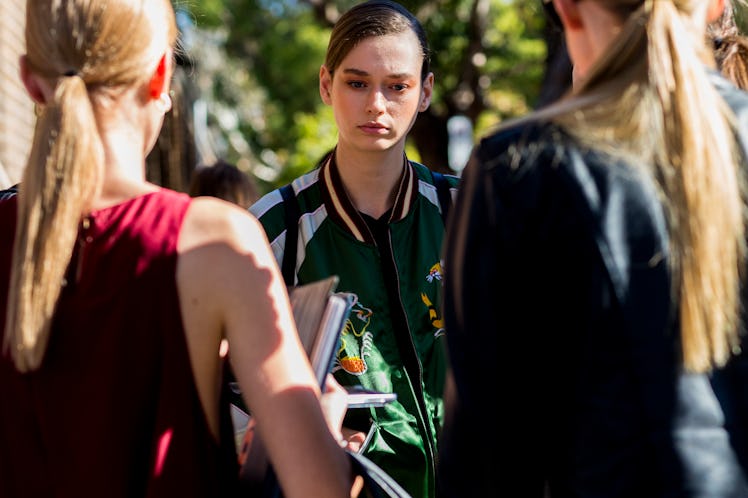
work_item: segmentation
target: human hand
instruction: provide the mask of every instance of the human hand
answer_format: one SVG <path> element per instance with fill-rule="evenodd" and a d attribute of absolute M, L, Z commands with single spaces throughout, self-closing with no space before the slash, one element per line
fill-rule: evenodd
<path fill-rule="evenodd" d="M 361 449 L 364 442 L 366 438 L 366 434 L 364 432 L 351 429 L 344 427 L 341 429 L 343 439 L 341 442 L 341 446 L 345 443 L 345 448 L 353 452 L 358 453 Z"/>
<path fill-rule="evenodd" d="M 347 410 L 347 392 L 337 381 L 332 374 L 328 374 L 326 378 L 325 389 L 321 397 L 321 405 L 330 431 L 336 439 L 341 442 L 341 446 L 343 446 L 344 439 L 342 431 L 342 425 L 343 419 Z"/>

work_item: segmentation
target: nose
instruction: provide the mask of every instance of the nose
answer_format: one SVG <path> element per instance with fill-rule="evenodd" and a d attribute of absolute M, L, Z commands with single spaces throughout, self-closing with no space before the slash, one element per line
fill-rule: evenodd
<path fill-rule="evenodd" d="M 382 92 L 378 90 L 373 90 L 369 95 L 367 102 L 366 112 L 369 113 L 378 115 L 384 112 L 386 108 L 386 99 Z"/>

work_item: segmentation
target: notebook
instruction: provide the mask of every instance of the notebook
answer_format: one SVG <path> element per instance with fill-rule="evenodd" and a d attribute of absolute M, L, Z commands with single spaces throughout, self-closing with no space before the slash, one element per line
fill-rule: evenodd
<path fill-rule="evenodd" d="M 344 293 L 335 293 L 340 277 L 331 276 L 321 280 L 289 288 L 289 297 L 300 340 L 308 356 L 320 387 L 324 389 L 325 379 L 332 365 L 341 334 L 353 303 L 352 296 Z M 279 491 L 273 470 L 269 464 L 264 446 L 260 438 L 254 437 L 256 430 L 246 431 L 252 417 L 232 404 L 232 417 L 234 421 L 235 435 L 240 455 L 240 475 L 243 492 L 250 496 L 275 497 L 279 496 Z"/>

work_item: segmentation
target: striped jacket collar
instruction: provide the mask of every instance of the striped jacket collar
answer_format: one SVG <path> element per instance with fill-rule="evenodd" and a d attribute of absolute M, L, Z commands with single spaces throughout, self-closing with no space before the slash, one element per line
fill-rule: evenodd
<path fill-rule="evenodd" d="M 343 185 L 335 159 L 334 150 L 321 167 L 319 173 L 320 190 L 329 216 L 339 225 L 346 228 L 358 241 L 375 244 L 374 237 L 363 218 L 351 201 Z M 403 219 L 415 203 L 418 192 L 418 178 L 411 163 L 404 154 L 403 159 L 403 169 L 397 194 L 388 223 Z"/>

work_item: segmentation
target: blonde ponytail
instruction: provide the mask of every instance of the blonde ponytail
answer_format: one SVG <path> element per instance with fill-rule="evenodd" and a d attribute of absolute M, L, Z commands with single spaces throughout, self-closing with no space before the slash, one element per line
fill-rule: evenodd
<path fill-rule="evenodd" d="M 677 286 L 675 290 L 680 306 L 681 333 L 684 365 L 688 370 L 702 372 L 724 364 L 738 345 L 740 306 L 740 273 L 746 257 L 743 209 L 743 179 L 733 139 L 734 132 L 727 117 L 732 115 L 709 81 L 705 69 L 705 61 L 710 59 L 709 47 L 705 44 L 702 51 L 672 49 L 692 46 L 694 35 L 682 21 L 684 17 L 672 1 L 650 1 L 651 17 L 648 30 L 650 79 L 662 103 L 664 134 L 662 157 L 657 163 L 669 213 L 673 263 Z"/>
<path fill-rule="evenodd" d="M 47 348 L 53 317 L 67 278 L 75 279 L 76 275 L 66 276 L 82 218 L 89 210 L 87 203 L 98 195 L 104 173 L 104 151 L 99 132 L 99 119 L 107 113 L 107 106 L 119 96 L 146 82 L 164 53 L 176 46 L 178 33 L 173 8 L 168 0 L 126 0 L 115 2 L 87 0 L 30 0 L 26 2 L 25 58 L 31 74 L 53 86 L 55 95 L 42 107 L 20 190 L 11 276 L 3 342 L 4 351 L 9 351 L 17 368 L 24 373 L 41 366 Z"/>
<path fill-rule="evenodd" d="M 52 319 L 60 296 L 78 232 L 78 226 L 87 201 L 93 198 L 100 186 L 103 168 L 103 152 L 92 107 L 85 83 L 79 75 L 61 77 L 52 103 L 44 108 L 37 122 L 34 140 L 19 194 L 18 219 L 14 249 L 4 348 L 9 351 L 18 369 L 23 372 L 37 369 L 40 365 L 47 347 Z"/>
<path fill-rule="evenodd" d="M 670 240 L 669 262 L 672 273 L 672 296 L 679 309 L 683 363 L 686 371 L 703 372 L 724 364 L 738 347 L 741 305 L 740 294 L 742 269 L 746 262 L 743 173 L 735 142 L 734 116 L 710 81 L 706 69 L 714 63 L 711 48 L 704 40 L 705 19 L 699 19 L 693 10 L 704 6 L 702 0 L 620 0 L 611 9 L 629 9 L 625 25 L 605 56 L 593 66 L 585 82 L 563 101 L 540 113 L 541 117 L 557 122 L 581 143 L 617 156 L 633 158 L 632 165 L 642 164 L 644 172 L 658 185 L 668 221 Z"/>

